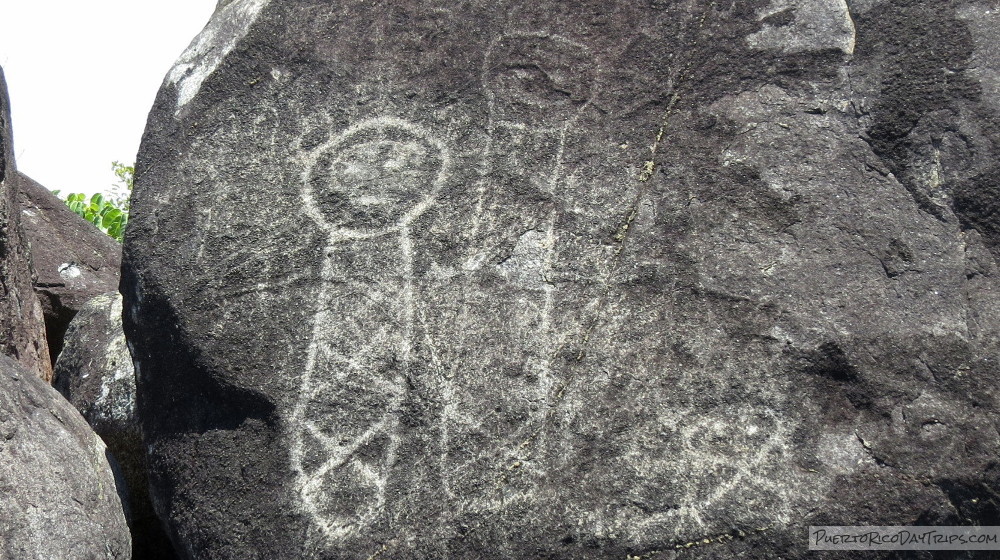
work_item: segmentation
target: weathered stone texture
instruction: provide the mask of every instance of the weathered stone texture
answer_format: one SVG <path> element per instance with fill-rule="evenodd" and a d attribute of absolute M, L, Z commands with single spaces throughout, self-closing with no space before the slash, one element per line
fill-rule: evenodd
<path fill-rule="evenodd" d="M 51 380 L 52 367 L 45 335 L 45 329 L 42 309 L 32 287 L 33 275 L 28 248 L 21 226 L 20 213 L 17 203 L 20 178 L 16 170 L 13 147 L 9 100 L 5 78 L 0 67 L 0 353 L 10 356 L 45 380 Z"/>
<path fill-rule="evenodd" d="M 121 263 L 121 245 L 72 211 L 50 191 L 29 177 L 21 174 L 19 178 L 19 202 L 25 235 L 30 247 L 30 256 L 36 275 L 34 285 L 43 309 L 51 358 L 53 365 L 62 349 L 63 337 L 71 320 L 84 304 L 95 296 L 117 290 Z"/>
<path fill-rule="evenodd" d="M 127 492 L 126 515 L 132 535 L 133 557 L 147 560 L 174 559 L 172 548 L 154 511 L 149 497 L 147 472 L 141 431 L 136 413 L 136 389 L 133 365 L 122 328 L 121 316 L 122 312 L 121 296 L 116 292 L 97 296 L 81 306 L 65 334 L 65 345 L 54 368 L 54 386 L 80 413 L 105 443 L 121 469 Z"/>
<path fill-rule="evenodd" d="M 224 5 L 167 78 L 153 110 L 140 153 L 124 267 L 125 325 L 138 367 L 138 394 L 156 504 L 189 558 L 670 558 L 674 547 L 709 539 L 685 557 L 804 558 L 808 524 L 1000 524 L 997 426 L 1000 324 L 996 261 L 999 254 L 997 29 L 984 2 L 792 0 L 737 2 L 337 2 L 243 0 Z"/>
<path fill-rule="evenodd" d="M 3 497 L 0 501 L 0 560 L 127 560 L 131 558 L 131 544 L 116 480 L 103 443 L 74 408 L 50 386 L 8 358 L 0 356 L 0 460 L 0 487 Z"/>

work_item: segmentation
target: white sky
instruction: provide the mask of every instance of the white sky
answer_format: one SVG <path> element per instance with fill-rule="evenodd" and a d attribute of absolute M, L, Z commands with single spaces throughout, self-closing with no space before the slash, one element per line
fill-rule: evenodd
<path fill-rule="evenodd" d="M 106 191 L 115 181 L 111 161 L 133 164 L 148 113 L 164 76 L 186 47 L 207 22 L 217 3 L 213 0 L 0 0 L 0 66 L 4 68 L 11 102 L 16 167 L 50 189 L 60 189 L 62 193 Z"/>

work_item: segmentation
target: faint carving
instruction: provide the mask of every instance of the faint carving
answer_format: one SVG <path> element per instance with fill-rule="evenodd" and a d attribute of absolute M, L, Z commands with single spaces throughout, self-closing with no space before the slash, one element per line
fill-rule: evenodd
<path fill-rule="evenodd" d="M 449 157 L 446 147 L 423 127 L 398 119 L 380 118 L 357 123 L 311 152 L 305 161 L 302 195 L 307 214 L 326 234 L 322 279 L 300 395 L 291 418 L 293 433 L 291 460 L 302 505 L 328 539 L 341 539 L 373 523 L 384 510 L 386 490 L 400 444 L 399 413 L 406 395 L 414 331 L 414 250 L 408 226 L 431 206 L 448 173 Z"/>
<path fill-rule="evenodd" d="M 1000 25 L 1000 10 L 991 7 L 987 4 L 978 4 L 974 3 L 957 8 L 957 17 L 966 23 L 972 36 L 975 46 L 971 56 L 971 60 L 966 72 L 971 77 L 979 82 L 983 91 L 983 99 L 1000 109 L 1000 58 L 993 53 L 1000 52 L 1000 37 L 995 31 Z"/>
<path fill-rule="evenodd" d="M 781 487 L 790 483 L 787 477 L 794 476 L 786 467 L 793 432 L 780 411 L 754 404 L 744 404 L 729 410 L 707 411 L 699 406 L 664 412 L 660 423 L 663 427 L 660 434 L 637 434 L 634 448 L 639 455 L 628 458 L 629 463 L 649 474 L 644 484 L 633 488 L 630 499 L 648 512 L 643 521 L 624 529 L 639 534 L 651 530 L 682 537 L 701 533 L 724 512 L 716 511 L 720 504 L 742 503 L 762 505 L 760 510 L 790 514 L 790 508 L 779 495 Z M 649 449 L 661 449 L 661 457 L 650 457 Z M 791 522 L 790 518 L 768 519 L 777 523 Z"/>
<path fill-rule="evenodd" d="M 490 45 L 484 59 L 483 81 L 486 88 L 492 126 L 506 126 L 535 132 L 542 131 L 561 132 L 571 125 L 591 99 L 596 81 L 593 76 L 596 64 L 594 54 L 586 45 L 555 34 L 532 32 L 513 32 L 497 37 Z"/>
<path fill-rule="evenodd" d="M 483 170 L 504 169 L 503 179 L 516 188 L 533 190 L 546 197 L 557 196 L 567 180 L 564 165 L 568 138 L 580 115 L 590 103 L 596 86 L 597 57 L 586 45 L 556 34 L 523 31 L 507 33 L 496 38 L 490 45 L 484 58 L 483 78 L 489 109 L 489 144 L 484 154 Z M 500 265 L 500 272 L 525 290 L 541 292 L 542 300 L 536 310 L 543 318 L 536 337 L 544 356 L 549 354 L 553 286 L 548 280 L 556 249 L 556 210 L 553 206 L 537 229 L 522 235 L 509 261 Z M 543 378 L 540 389 L 546 396 L 552 387 L 547 364 L 538 364 Z"/>
<path fill-rule="evenodd" d="M 529 181 L 540 192 L 552 194 L 561 177 L 566 138 L 580 114 L 591 101 L 595 84 L 596 63 L 593 53 L 584 45 L 557 35 L 527 32 L 503 34 L 491 43 L 485 55 L 482 77 L 489 112 L 487 145 L 483 155 L 482 170 L 519 169 L 518 179 Z M 482 213 L 486 187 L 485 181 L 481 188 L 477 215 Z M 499 157 L 508 158 L 507 165 L 500 165 Z M 503 149 L 497 151 L 498 143 Z"/>
<path fill-rule="evenodd" d="M 526 420 L 518 426 L 504 427 L 503 420 L 482 418 L 467 421 L 455 406 L 446 407 L 446 414 L 452 414 L 453 430 L 483 431 L 506 441 L 504 468 L 517 461 L 519 476 L 531 480 L 541 462 L 528 460 L 523 442 L 536 436 L 556 387 L 550 364 L 558 339 L 552 324 L 556 288 L 551 278 L 558 240 L 555 227 L 559 208 L 555 200 L 566 195 L 574 180 L 565 165 L 568 150 L 572 150 L 576 123 L 594 97 L 598 72 L 597 57 L 586 45 L 556 34 L 530 31 L 511 31 L 493 39 L 485 52 L 481 78 L 488 107 L 487 140 L 480 167 L 482 174 L 471 235 L 474 239 L 486 222 L 506 213 L 515 213 L 526 228 L 512 248 L 509 256 L 495 266 L 495 273 L 506 280 L 511 289 L 494 304 L 499 314 L 509 317 L 509 331 L 499 343 L 510 348 L 511 363 L 492 365 L 489 375 L 497 375 L 496 368 L 513 371 L 519 381 L 511 384 L 502 407 L 504 414 Z M 481 254 L 470 254 L 467 266 L 471 271 L 479 268 L 485 260 Z M 500 207 L 493 193 L 519 194 Z M 506 490 L 501 500 L 518 499 L 520 492 Z M 443 432 L 441 446 L 443 453 L 448 449 L 447 432 Z M 480 415 L 490 416 L 490 410 L 481 410 Z"/>

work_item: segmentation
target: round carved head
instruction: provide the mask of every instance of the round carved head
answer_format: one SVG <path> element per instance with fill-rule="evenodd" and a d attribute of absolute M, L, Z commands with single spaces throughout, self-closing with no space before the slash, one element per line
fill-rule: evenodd
<path fill-rule="evenodd" d="M 306 174 L 304 196 L 314 218 L 326 229 L 362 233 L 377 233 L 408 224 L 430 205 L 444 178 L 445 155 L 441 146 L 421 130 L 404 122 L 373 120 L 352 127 L 316 150 L 313 161 Z"/>
<path fill-rule="evenodd" d="M 573 120 L 584 105 L 590 100 L 596 80 L 596 61 L 592 52 L 584 45 L 556 35 L 526 34 L 506 34 L 492 44 L 486 56 L 484 76 L 494 121 L 501 125 L 522 125 L 530 128 L 555 129 L 561 128 Z"/>

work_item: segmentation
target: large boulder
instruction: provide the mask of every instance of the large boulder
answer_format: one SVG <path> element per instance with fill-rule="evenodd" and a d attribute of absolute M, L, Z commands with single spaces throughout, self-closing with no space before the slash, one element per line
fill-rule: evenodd
<path fill-rule="evenodd" d="M 127 560 L 131 558 L 130 538 L 119 493 L 119 484 L 109 462 L 105 445 L 75 409 L 53 388 L 8 358 L 0 356 L 0 460 L 0 486 L 3 490 L 3 498 L 0 502 L 0 560 Z"/>
<path fill-rule="evenodd" d="M 49 190 L 26 175 L 21 173 L 19 201 L 25 235 L 30 247 L 30 256 L 36 275 L 34 286 L 43 309 L 51 359 L 54 364 L 63 346 L 63 337 L 71 320 L 87 301 L 100 294 L 117 290 L 121 263 L 121 245 L 113 239 L 73 212 Z"/>
<path fill-rule="evenodd" d="M 133 348 L 154 502 L 189 558 L 658 558 L 680 546 L 690 558 L 805 558 L 806 525 L 1000 524 L 997 415 L 1000 374 L 999 198 L 1000 166 L 998 16 L 980 2 L 792 0 L 745 2 L 336 2 L 240 0 L 224 3 L 168 76 L 156 100 L 141 148 L 124 262 L 125 331 Z"/>
<path fill-rule="evenodd" d="M 0 354 L 8 355 L 45 380 L 51 380 L 52 368 L 46 338 L 45 327 L 41 305 L 33 290 L 33 274 L 28 248 L 21 226 L 21 215 L 17 200 L 20 184 L 20 176 L 16 169 L 13 146 L 9 98 L 3 71 L 0 67 Z"/>
<path fill-rule="evenodd" d="M 80 413 L 105 443 L 120 467 L 128 494 L 126 513 L 132 536 L 133 557 L 145 560 L 164 560 L 176 557 L 150 502 L 142 436 L 135 409 L 135 379 L 133 366 L 122 328 L 122 307 L 120 294 L 116 292 L 97 296 L 81 306 L 65 334 L 65 345 L 54 368 L 54 386 Z"/>

